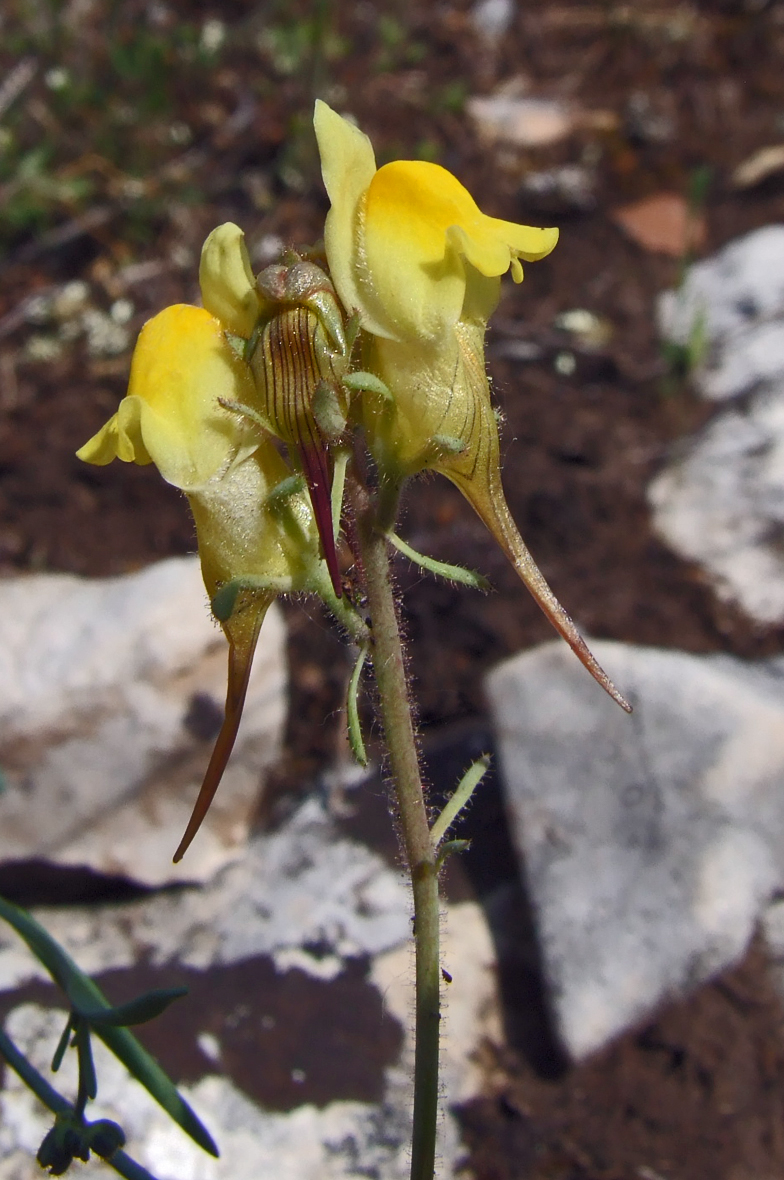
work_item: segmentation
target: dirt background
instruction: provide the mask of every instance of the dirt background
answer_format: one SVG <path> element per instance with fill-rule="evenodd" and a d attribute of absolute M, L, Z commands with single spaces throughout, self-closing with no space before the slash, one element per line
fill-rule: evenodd
<path fill-rule="evenodd" d="M 124 391 L 132 339 L 148 315 L 175 301 L 195 301 L 199 247 L 210 227 L 229 218 L 243 225 L 259 268 L 284 244 L 317 240 L 326 210 L 309 121 L 315 94 L 352 113 L 374 141 L 380 162 L 400 156 L 435 159 L 457 173 L 486 212 L 512 220 L 561 226 L 561 241 L 550 259 L 528 267 L 524 285 L 506 288 L 487 348 L 495 393 L 504 415 L 505 484 L 512 513 L 557 595 L 589 635 L 755 658 L 782 651 L 783 631 L 761 629 L 714 597 L 698 571 L 677 560 L 651 533 L 644 489 L 675 441 L 707 420 L 711 410 L 694 398 L 682 365 L 664 356 L 655 331 L 654 298 L 678 279 L 689 259 L 677 245 L 651 252 L 618 226 L 614 211 L 647 196 L 669 192 L 687 200 L 704 255 L 748 230 L 784 219 L 784 176 L 738 191 L 732 172 L 755 151 L 784 139 L 783 3 L 522 3 L 495 51 L 482 44 L 465 3 L 421 2 L 413 13 L 397 3 L 110 3 L 106 0 L 5 0 L 0 18 L 0 573 L 47 569 L 107 576 L 195 547 L 185 501 L 147 468 L 85 468 L 72 453 L 113 411 Z M 509 1044 L 487 1048 L 487 1096 L 462 1110 L 467 1155 L 478 1180 L 760 1180 L 784 1176 L 784 1027 L 762 946 L 754 945 L 744 962 L 580 1067 L 568 1068 L 548 1032 L 536 966 L 512 950 L 503 977 Z M 410 486 L 401 531 L 414 547 L 485 571 L 495 588 L 487 598 L 435 582 L 400 561 L 398 573 L 426 751 L 482 746 L 487 726 L 481 675 L 499 659 L 550 637 L 547 624 L 457 492 L 432 479 Z M 342 752 L 341 703 L 347 660 L 316 605 L 287 603 L 292 693 L 285 752 L 258 820 L 272 825 Z M 480 141 L 464 107 L 469 97 L 500 87 L 570 102 L 583 116 L 569 136 L 536 149 L 499 148 Z M 471 863 L 449 886 L 485 898 L 504 894 L 529 934 L 497 791 L 489 790 Z M 582 209 L 562 199 L 523 197 L 525 176 L 568 164 L 583 166 L 590 181 Z M 52 297 L 73 279 L 104 328 L 113 323 L 127 333 L 102 344 L 52 308 Z M 557 326 L 556 316 L 576 307 L 599 316 L 605 339 L 593 348 Z"/>

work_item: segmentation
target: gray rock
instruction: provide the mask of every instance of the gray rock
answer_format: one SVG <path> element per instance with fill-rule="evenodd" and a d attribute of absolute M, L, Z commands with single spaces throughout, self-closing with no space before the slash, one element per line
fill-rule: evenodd
<path fill-rule="evenodd" d="M 242 861 L 228 866 L 204 887 L 152 895 L 133 904 L 92 907 L 88 910 L 48 909 L 39 918 L 91 974 L 140 962 L 167 968 L 222 969 L 265 953 L 283 973 L 296 968 L 327 984 L 352 960 L 369 958 L 368 980 L 406 1033 L 399 1056 L 385 1071 L 381 1101 L 304 1102 L 288 1110 L 265 1110 L 223 1070 L 220 1038 L 209 1032 L 198 1040 L 216 1068 L 182 1091 L 207 1125 L 222 1150 L 220 1161 L 211 1160 L 185 1137 L 98 1044 L 96 1048 L 100 1100 L 90 1115 L 119 1120 L 128 1133 L 128 1151 L 161 1180 L 264 1180 L 308 1180 L 314 1176 L 335 1180 L 361 1175 L 403 1180 L 409 1169 L 412 1043 L 413 961 L 410 936 L 410 893 L 405 878 L 363 845 L 341 836 L 320 802 L 310 798 L 277 832 L 252 839 Z M 446 1012 L 442 1070 L 445 1106 L 476 1094 L 480 1079 L 473 1059 L 484 1036 L 500 1036 L 492 941 L 479 906 L 469 903 L 451 907 L 446 914 L 443 960 L 452 975 Z M 49 1124 L 41 1107 L 8 1070 L 0 1097 L 0 1180 L 30 1175 L 31 1159 Z M 61 1030 L 63 1016 L 21 1001 L 9 1014 L 8 1031 L 45 1075 Z M 0 924 L 0 990 L 6 992 L 43 973 L 14 934 Z M 441 1123 L 439 1153 L 445 1175 L 455 1174 L 459 1135 L 449 1116 Z M 235 988 L 226 1000 L 225 1030 L 246 1006 L 254 1012 L 254 1029 L 264 1013 L 258 993 L 238 994 Z M 73 1054 L 69 1053 L 56 1084 L 68 1094 L 75 1090 Z M 296 1045 L 296 1013 L 288 1008 L 287 1044 Z M 301 1012 L 302 1039 L 312 1035 L 314 1012 Z M 211 988 L 220 989 L 220 972 L 210 979 Z"/>
<path fill-rule="evenodd" d="M 707 571 L 720 598 L 738 603 L 749 616 L 766 625 L 784 621 L 784 549 L 780 543 L 784 530 L 784 383 L 778 388 L 759 393 L 743 408 L 730 408 L 713 419 L 697 437 L 682 444 L 647 489 L 655 529 L 671 548 L 686 560 L 698 562 Z"/>
<path fill-rule="evenodd" d="M 707 348 L 706 361 L 692 376 L 703 396 L 732 403 L 696 436 L 680 445 L 648 489 L 655 530 L 679 555 L 704 567 L 722 598 L 738 603 L 752 618 L 767 625 L 784 621 L 784 552 L 780 543 L 784 521 L 784 226 L 768 226 L 730 244 L 715 256 L 690 268 L 680 291 L 665 293 L 660 303 L 661 328 L 668 339 L 684 344 L 694 332 L 704 332 Z"/>
<path fill-rule="evenodd" d="M 359 1102 L 333 1102 L 321 1108 L 307 1104 L 286 1113 L 263 1111 L 227 1078 L 209 1074 L 193 1085 L 180 1087 L 183 1095 L 210 1130 L 220 1147 L 220 1159 L 209 1157 L 176 1126 L 96 1039 L 94 1053 L 100 1088 L 99 1100 L 91 1105 L 91 1117 L 118 1120 L 127 1134 L 127 1151 L 159 1180 L 296 1180 L 338 1180 L 359 1175 L 382 1175 L 389 1180 L 403 1180 L 408 1173 L 403 1127 L 393 1114 Z M 0 1180 L 26 1180 L 33 1175 L 35 1153 L 53 1119 L 14 1075 L 0 1095 Z M 13 1010 L 8 1021 L 8 1033 L 42 1073 L 46 1074 L 63 1024 L 62 1013 L 27 1003 Z M 67 1055 L 57 1082 L 64 1092 L 75 1093 L 76 1077 L 72 1054 Z M 116 1177 L 116 1172 L 97 1160 L 90 1160 L 90 1175 L 103 1178 Z"/>
<path fill-rule="evenodd" d="M 82 910 L 50 908 L 39 918 L 87 972 L 95 973 L 144 961 L 156 966 L 177 965 L 204 970 L 236 964 L 261 953 L 271 956 L 283 972 L 295 967 L 323 980 L 336 976 L 348 958 L 367 955 L 380 961 L 410 938 L 410 899 L 404 880 L 364 846 L 339 836 L 319 801 L 309 800 L 276 833 L 251 840 L 242 859 L 226 868 L 202 888 L 157 893 L 130 905 L 105 905 Z M 256 1180 L 265 1177 L 301 1180 L 317 1175 L 333 1180 L 356 1173 L 353 1165 L 375 1168 L 393 1180 L 406 1174 L 408 1087 L 392 1073 L 388 1104 L 336 1101 L 321 1108 L 305 1104 L 287 1112 L 264 1111 L 220 1071 L 220 1043 L 216 1043 L 216 1071 L 182 1090 L 220 1145 L 221 1159 L 212 1161 L 165 1116 L 99 1044 L 96 1049 L 100 1096 L 92 1115 L 119 1120 L 128 1133 L 128 1151 L 159 1179 Z M 49 1123 L 42 1108 L 9 1072 L 0 1099 L 0 1180 L 29 1174 L 30 1161 Z M 8 1030 L 46 1075 L 63 1018 L 26 1003 L 13 1009 Z M 0 991 L 44 975 L 17 937 L 0 923 Z M 75 1090 L 74 1054 L 69 1054 L 56 1083 L 68 1094 Z M 228 1017 L 241 1004 L 236 992 L 226 999 Z M 259 1001 L 251 994 L 241 999 L 251 1005 Z"/>
<path fill-rule="evenodd" d="M 659 323 L 664 338 L 685 345 L 695 330 L 704 331 L 709 349 L 707 364 L 694 375 L 697 387 L 705 397 L 723 400 L 754 390 L 761 382 L 784 382 L 784 226 L 772 225 L 755 231 L 731 243 L 712 257 L 690 267 L 680 290 L 665 292 L 659 302 Z"/>
<path fill-rule="evenodd" d="M 669 101 L 669 94 L 665 92 L 653 96 L 645 91 L 635 91 L 628 98 L 624 115 L 625 130 L 630 137 L 638 142 L 664 144 L 672 142 L 677 133 L 677 125 L 674 112 Z"/>
<path fill-rule="evenodd" d="M 0 756 L 5 788 L 0 797 L 0 860 L 36 857 L 120 875 L 148 884 L 204 879 L 239 854 L 246 841 L 250 817 L 257 804 L 262 772 L 277 755 L 285 716 L 284 634 L 280 617 L 273 609 L 264 624 L 237 746 L 208 820 L 180 868 L 170 861 L 184 829 L 206 766 L 225 694 L 227 645 L 210 618 L 196 557 L 167 560 L 130 576 L 91 581 L 68 575 L 27 576 L 0 582 Z"/>
<path fill-rule="evenodd" d="M 524 862 L 556 1018 L 565 1047 L 575 1059 L 582 1057 L 649 1013 L 662 999 L 682 992 L 739 958 L 771 896 L 784 885 L 784 685 L 781 660 L 746 666 L 738 661 L 601 642 L 592 645 L 599 660 L 636 709 L 629 718 L 594 684 L 563 643 L 547 644 L 504 663 L 488 679 L 511 824 Z"/>
<path fill-rule="evenodd" d="M 409 900 L 401 878 L 361 844 L 339 838 L 320 804 L 314 799 L 303 805 L 279 832 L 253 838 L 235 863 L 229 864 L 202 888 L 165 891 L 130 905 L 47 909 L 44 921 L 53 936 L 65 944 L 86 973 L 95 974 L 113 967 L 131 966 L 138 958 L 158 967 L 174 962 L 197 969 L 229 965 L 258 954 L 270 955 L 283 969 L 295 965 L 322 979 L 335 976 L 348 957 L 380 954 L 397 945 L 409 935 Z M 0 990 L 7 990 L 36 975 L 43 976 L 15 936 L 0 923 Z M 308 952 L 306 947 L 319 947 L 318 954 Z"/>

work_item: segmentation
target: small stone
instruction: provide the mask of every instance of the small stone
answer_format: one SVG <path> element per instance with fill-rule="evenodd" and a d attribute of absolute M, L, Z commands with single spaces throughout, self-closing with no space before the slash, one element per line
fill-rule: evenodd
<path fill-rule="evenodd" d="M 572 335 L 579 344 L 587 350 L 596 350 L 606 347 L 612 336 L 614 330 L 610 321 L 585 308 L 573 308 L 558 314 L 552 323 L 555 327 Z"/>
<path fill-rule="evenodd" d="M 37 333 L 32 335 L 26 340 L 23 351 L 26 359 L 33 362 L 51 362 L 60 358 L 63 353 L 63 343 L 56 337 Z"/>
<path fill-rule="evenodd" d="M 681 994 L 742 956 L 759 918 L 784 882 L 784 659 L 749 665 L 729 657 L 704 657 L 600 641 L 591 645 L 600 662 L 635 707 L 629 718 L 595 684 L 563 643 L 549 643 L 500 664 L 487 681 L 510 820 L 535 913 L 551 1000 L 565 1048 L 576 1060 L 594 1051 L 628 1027 L 646 1018 L 661 1001 Z"/>
<path fill-rule="evenodd" d="M 223 21 L 215 18 L 212 18 L 205 21 L 201 29 L 200 46 L 205 53 L 214 54 L 218 52 L 224 44 L 226 37 L 226 27 Z"/>
<path fill-rule="evenodd" d="M 475 124 L 480 137 L 490 143 L 501 142 L 523 147 L 538 147 L 558 142 L 571 134 L 575 126 L 575 115 L 571 107 L 559 101 L 525 96 L 513 96 L 502 93 L 484 97 L 474 97 L 467 100 L 466 109 Z"/>
<path fill-rule="evenodd" d="M 508 338 L 492 342 L 490 347 L 492 355 L 514 361 L 531 363 L 539 361 L 545 356 L 545 350 L 540 344 L 533 340 L 514 338 Z"/>
<path fill-rule="evenodd" d="M 560 351 L 555 356 L 553 362 L 553 367 L 558 374 L 565 377 L 571 376 L 575 373 L 577 365 L 576 358 L 572 352 L 564 351 Z"/>
<path fill-rule="evenodd" d="M 589 212 L 596 207 L 596 179 L 594 171 L 582 165 L 572 164 L 546 170 L 527 173 L 522 183 L 521 194 L 527 207 L 546 213 Z"/>
<path fill-rule="evenodd" d="M 48 88 L 54 91 L 59 91 L 67 88 L 70 84 L 70 76 L 67 69 L 60 67 L 53 67 L 44 74 L 44 81 Z"/>
<path fill-rule="evenodd" d="M 677 128 L 672 112 L 658 108 L 649 94 L 638 90 L 630 96 L 626 107 L 625 120 L 626 131 L 630 139 L 643 143 L 651 143 L 662 144 L 671 142 L 675 137 Z"/>
<path fill-rule="evenodd" d="M 470 14 L 471 23 L 478 34 L 492 45 L 498 45 L 511 27 L 515 13 L 515 7 L 514 0 L 478 0 L 471 9 Z"/>
<path fill-rule="evenodd" d="M 133 302 L 126 298 L 120 298 L 113 302 L 110 309 L 110 314 L 111 318 L 116 324 L 123 325 L 127 324 L 133 316 L 135 309 Z"/>
<path fill-rule="evenodd" d="M 677 193 L 661 193 L 627 205 L 615 208 L 610 217 L 634 241 L 647 250 L 677 258 L 685 256 L 688 251 L 699 247 L 705 238 L 705 223 L 702 217 L 690 210 L 686 199 Z"/>
<path fill-rule="evenodd" d="M 67 321 L 72 319 L 81 312 L 88 303 L 90 298 L 90 287 L 85 281 L 75 280 L 66 284 L 57 291 L 52 298 L 51 309 L 52 314 L 58 321 Z"/>
<path fill-rule="evenodd" d="M 97 357 L 107 357 L 119 355 L 130 347 L 130 334 L 127 328 L 105 312 L 96 308 L 89 308 L 82 315 L 82 323 L 87 339 L 87 349 L 90 356 Z"/>
<path fill-rule="evenodd" d="M 741 190 L 754 188 L 774 176 L 782 174 L 784 170 L 784 145 L 778 144 L 759 149 L 755 152 L 736 168 L 731 177 L 731 183 L 734 188 Z"/>
<path fill-rule="evenodd" d="M 40 325 L 46 323 L 51 319 L 54 294 L 51 290 L 45 293 L 36 294 L 28 298 L 24 306 L 24 313 L 25 319 L 28 323 Z"/>

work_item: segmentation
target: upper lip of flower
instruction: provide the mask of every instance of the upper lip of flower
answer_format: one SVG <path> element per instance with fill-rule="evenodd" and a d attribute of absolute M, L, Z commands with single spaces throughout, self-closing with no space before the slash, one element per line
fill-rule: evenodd
<path fill-rule="evenodd" d="M 204 307 L 217 317 L 228 331 L 245 339 L 251 336 L 260 313 L 261 305 L 242 230 L 233 223 L 227 222 L 214 229 L 205 241 L 200 258 L 199 279 Z"/>
<path fill-rule="evenodd" d="M 358 311 L 363 328 L 374 335 L 394 339 L 436 340 L 455 325 L 463 309 L 467 285 L 476 278 L 495 279 L 510 269 L 516 282 L 522 279 L 520 260 L 540 260 L 555 247 L 559 231 L 522 226 L 485 215 L 457 179 L 441 166 L 423 161 L 396 161 L 377 169 L 370 139 L 318 100 L 314 120 L 321 155 L 324 180 L 332 205 L 325 226 L 325 241 L 333 281 L 347 309 Z M 493 302 L 485 300 L 487 315 Z"/>

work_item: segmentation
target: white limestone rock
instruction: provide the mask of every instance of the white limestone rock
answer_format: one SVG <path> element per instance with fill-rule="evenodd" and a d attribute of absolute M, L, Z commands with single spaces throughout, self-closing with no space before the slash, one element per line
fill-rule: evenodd
<path fill-rule="evenodd" d="M 196 736 L 187 721 L 195 703 L 218 723 L 225 695 L 227 644 L 210 617 L 196 557 L 169 559 L 128 576 L 93 581 L 67 575 L 31 575 L 0 582 L 0 757 L 5 789 L 0 795 L 0 859 L 46 858 L 59 864 L 82 866 L 156 886 L 171 881 L 203 880 L 239 854 L 247 839 L 249 821 L 258 800 L 263 771 L 277 756 L 285 717 L 286 689 L 283 625 L 274 608 L 264 623 L 237 745 L 208 819 L 181 867 L 170 862 L 186 824 L 208 760 L 214 735 Z"/>
<path fill-rule="evenodd" d="M 405 881 L 362 844 L 338 837 L 320 802 L 309 799 L 278 832 L 253 837 L 241 857 L 200 888 L 164 891 L 125 905 L 47 908 L 41 920 L 88 974 L 128 966 L 141 959 L 156 967 L 175 962 L 197 969 L 233 964 L 258 954 L 269 954 L 282 969 L 295 965 L 324 980 L 338 974 L 346 957 L 381 954 L 405 941 L 410 933 L 410 903 Z M 16 987 L 28 979 L 46 977 L 12 932 L 0 922 L 0 991 Z M 322 948 L 316 958 L 305 949 L 316 944 Z"/>
<path fill-rule="evenodd" d="M 350 957 L 369 956 L 369 984 L 382 993 L 385 1010 L 402 1024 L 406 1036 L 398 1059 L 386 1068 L 382 1102 L 334 1100 L 319 1108 L 307 1103 L 285 1112 L 264 1110 L 220 1072 L 220 1045 L 207 1042 L 217 1070 L 182 1090 L 220 1146 L 221 1160 L 211 1160 L 180 1131 L 98 1043 L 96 1049 L 100 1102 L 90 1109 L 90 1118 L 108 1117 L 120 1122 L 128 1134 L 127 1150 L 160 1180 L 309 1180 L 314 1176 L 335 1180 L 366 1174 L 401 1180 L 409 1174 L 413 985 L 410 890 L 406 878 L 363 845 L 339 835 L 321 803 L 311 798 L 275 833 L 254 837 L 242 862 L 231 865 L 204 887 L 154 894 L 131 904 L 97 906 L 84 911 L 48 908 L 39 918 L 88 973 L 144 962 L 158 967 L 177 963 L 206 970 L 238 963 L 259 954 L 269 954 L 281 972 L 295 966 L 324 982 L 336 978 Z M 453 977 L 445 992 L 442 1074 L 445 1114 L 438 1133 L 442 1175 L 458 1175 L 459 1132 L 448 1108 L 476 1094 L 481 1079 L 474 1059 L 485 1036 L 501 1037 L 493 945 L 481 908 L 471 902 L 448 908 L 444 925 L 443 963 Z M 0 1180 L 13 1180 L 30 1174 L 31 1160 L 51 1121 L 9 1070 L 0 1097 Z M 11 1010 L 8 1032 L 45 1075 L 62 1026 L 63 1016 L 25 1002 Z M 15 934 L 0 924 L 0 992 L 43 974 Z M 68 1053 L 56 1085 L 69 1095 L 75 1091 L 73 1053 Z M 99 1163 L 93 1164 L 97 1177 L 111 1174 Z"/>
<path fill-rule="evenodd" d="M 339 836 L 320 802 L 311 798 L 276 833 L 254 837 L 241 860 L 228 866 L 203 887 L 155 893 L 132 904 L 95 906 L 88 909 L 48 908 L 38 917 L 88 974 L 145 961 L 155 966 L 176 964 L 204 970 L 236 964 L 259 954 L 269 954 L 282 972 L 295 966 L 324 981 L 336 977 L 348 958 L 365 955 L 382 960 L 410 940 L 410 895 L 405 879 L 365 846 Z M 160 1180 L 279 1180 L 307 1180 L 316 1174 L 330 1180 L 356 1175 L 360 1167 L 402 1180 L 408 1169 L 408 1090 L 395 1069 L 390 1070 L 389 1098 L 382 1104 L 336 1100 L 321 1108 L 306 1104 L 285 1113 L 262 1110 L 226 1076 L 208 1075 L 182 1090 L 219 1144 L 221 1160 L 212 1160 L 167 1118 L 99 1043 L 95 1045 L 100 1097 L 89 1116 L 115 1118 L 128 1133 L 128 1151 Z M 9 1070 L 0 1097 L 0 1180 L 28 1176 L 32 1159 L 51 1120 Z M 63 1017 L 26 1003 L 12 1010 L 7 1026 L 10 1035 L 46 1076 Z M 0 992 L 46 975 L 13 932 L 0 923 Z M 56 1083 L 67 1095 L 75 1092 L 73 1053 L 69 1053 Z M 91 1163 L 97 1176 L 115 1174 L 95 1160 Z M 402 983 L 410 988 L 413 976 L 406 961 Z"/>
<path fill-rule="evenodd" d="M 755 231 L 729 244 L 715 255 L 690 267 L 680 289 L 663 293 L 659 303 L 659 321 L 662 334 L 674 343 L 686 344 L 694 330 L 704 331 L 709 352 L 705 366 L 694 375 L 697 387 L 705 397 L 723 401 L 752 391 L 762 382 L 784 382 L 784 225 L 771 225 Z"/>
<path fill-rule="evenodd" d="M 208 1155 L 176 1126 L 100 1042 L 94 1037 L 94 1054 L 100 1087 L 98 1100 L 90 1106 L 89 1117 L 118 1120 L 127 1134 L 127 1152 L 160 1180 L 310 1180 L 315 1176 L 328 1180 L 344 1180 L 351 1176 L 381 1174 L 389 1180 L 404 1180 L 408 1173 L 403 1127 L 397 1128 L 392 1112 L 387 1113 L 386 1125 L 380 1126 L 380 1110 L 368 1103 L 337 1101 L 320 1108 L 307 1104 L 285 1113 L 263 1111 L 226 1077 L 209 1074 L 194 1085 L 181 1087 L 181 1092 L 211 1132 L 220 1149 L 218 1160 Z M 26 1180 L 34 1174 L 34 1156 L 53 1119 L 13 1074 L 0 1094 L 0 1180 Z M 8 1021 L 8 1034 L 45 1076 L 63 1024 L 63 1013 L 27 1004 L 13 1010 Z M 63 1092 L 76 1092 L 75 1055 L 68 1053 L 56 1081 Z M 98 1159 L 91 1159 L 89 1175 L 107 1179 L 118 1174 Z"/>
<path fill-rule="evenodd" d="M 784 385 L 780 388 L 758 394 L 745 409 L 730 408 L 712 420 L 696 439 L 684 442 L 661 473 L 652 482 L 647 491 L 655 529 L 675 552 L 688 561 L 696 561 L 706 569 L 720 598 L 739 604 L 748 615 L 762 624 L 778 624 L 784 620 L 784 549 L 780 543 L 784 530 Z"/>
<path fill-rule="evenodd" d="M 547 644 L 505 662 L 490 675 L 488 685 L 511 824 L 519 847 L 537 921 L 544 965 L 557 1022 L 566 1050 L 578 1060 L 651 1012 L 659 1002 L 694 985 L 741 957 L 757 921 L 775 892 L 784 886 L 784 665 L 780 659 L 750 666 L 728 657 L 702 657 L 599 641 L 592 650 L 636 709 L 629 718 L 601 691 L 562 643 Z"/>
<path fill-rule="evenodd" d="M 707 362 L 692 376 L 703 396 L 730 403 L 699 434 L 681 443 L 648 489 L 655 530 L 676 553 L 704 568 L 720 597 L 736 603 L 751 617 L 764 625 L 784 622 L 784 549 L 780 543 L 784 524 L 784 226 L 769 226 L 728 245 L 718 254 L 690 268 L 680 291 L 666 293 L 659 304 L 663 335 L 684 344 L 694 330 L 704 330 L 708 346 Z"/>

